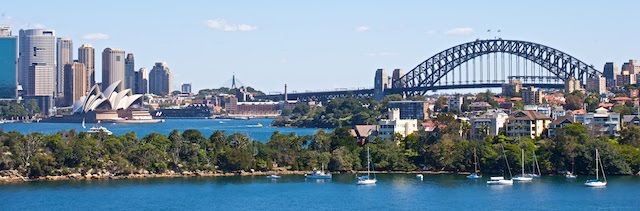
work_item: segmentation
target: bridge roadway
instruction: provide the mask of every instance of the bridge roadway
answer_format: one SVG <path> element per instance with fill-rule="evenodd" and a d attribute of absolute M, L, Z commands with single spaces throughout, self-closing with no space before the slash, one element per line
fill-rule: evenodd
<path fill-rule="evenodd" d="M 359 89 L 357 90 L 340 90 L 330 91 L 308 92 L 300 92 L 288 93 L 288 99 L 297 99 L 305 101 L 308 100 L 321 100 L 339 98 L 345 98 L 349 96 L 353 96 L 358 98 L 367 97 L 373 97 L 373 89 Z M 434 86 L 426 90 L 426 91 L 449 90 L 463 89 L 484 88 L 501 88 L 503 84 L 489 83 L 485 83 L 483 84 L 458 84 Z M 525 83 L 522 88 L 532 86 L 537 88 L 548 89 L 560 89 L 564 88 L 564 84 L 550 83 Z M 424 87 L 416 87 L 414 88 L 400 88 L 384 89 L 384 95 L 401 94 L 405 91 L 425 91 L 426 88 Z M 264 100 L 279 101 L 283 99 L 283 94 L 269 94 L 271 95 L 256 96 L 255 98 L 259 100 Z"/>

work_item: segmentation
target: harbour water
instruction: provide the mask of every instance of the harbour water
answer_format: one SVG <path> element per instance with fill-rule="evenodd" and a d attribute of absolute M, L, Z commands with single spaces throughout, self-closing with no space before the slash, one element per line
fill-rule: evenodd
<path fill-rule="evenodd" d="M 636 210 L 640 207 L 637 192 L 640 187 L 640 178 L 632 176 L 609 176 L 609 185 L 605 188 L 588 188 L 582 184 L 588 176 L 580 176 L 578 180 L 568 180 L 561 176 L 546 176 L 531 182 L 517 183 L 512 186 L 487 186 L 485 180 L 470 180 L 461 175 L 425 175 L 424 181 L 417 180 L 413 174 L 378 174 L 378 184 L 370 186 L 356 186 L 353 174 L 334 175 L 332 180 L 306 180 L 302 175 L 285 175 L 280 179 L 272 180 L 262 176 L 154 179 L 40 182 L 0 185 L 0 209 L 7 210 L 173 210 L 181 209 L 212 210 L 512 210 L 516 209 L 539 210 Z"/>
<path fill-rule="evenodd" d="M 282 133 L 289 133 L 294 132 L 299 135 L 307 135 L 312 134 L 318 129 L 312 128 L 279 128 L 270 126 L 272 119 L 254 119 L 244 120 L 222 119 L 169 119 L 161 123 L 139 124 L 101 124 L 117 135 L 121 135 L 130 132 L 134 132 L 140 137 L 153 132 L 168 134 L 175 129 L 182 131 L 189 129 L 195 129 L 200 131 L 207 137 L 217 130 L 226 131 L 228 134 L 238 132 L 248 135 L 256 140 L 262 141 L 266 141 L 270 138 L 274 131 L 278 131 Z M 82 128 L 82 124 L 78 123 L 6 123 L 0 125 L 0 129 L 7 131 L 17 131 L 23 133 L 38 132 L 48 134 L 56 133 L 62 130 L 68 130 L 73 129 L 77 131 L 85 131 L 94 124 L 86 124 L 87 129 Z"/>

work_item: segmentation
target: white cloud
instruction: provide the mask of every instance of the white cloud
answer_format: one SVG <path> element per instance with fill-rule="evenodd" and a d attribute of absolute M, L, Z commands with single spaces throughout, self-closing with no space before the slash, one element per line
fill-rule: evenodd
<path fill-rule="evenodd" d="M 357 26 L 355 30 L 359 32 L 366 32 L 370 30 L 370 27 L 368 26 L 359 26 L 358 28 Z"/>
<path fill-rule="evenodd" d="M 110 36 L 106 34 L 102 33 L 90 33 L 82 36 L 82 39 L 89 40 L 106 40 L 110 38 Z"/>
<path fill-rule="evenodd" d="M 214 19 L 210 20 L 206 20 L 206 26 L 209 28 L 227 32 L 237 32 L 235 31 L 245 32 L 254 31 L 258 29 L 258 27 L 253 25 L 245 24 L 238 24 L 230 23 L 223 19 Z"/>
<path fill-rule="evenodd" d="M 472 28 L 468 27 L 461 27 L 457 28 L 454 28 L 446 31 L 445 34 L 450 35 L 468 35 L 473 33 L 475 31 Z"/>
<path fill-rule="evenodd" d="M 366 55 L 371 57 L 382 56 L 393 56 L 397 55 L 397 53 L 391 52 L 377 52 L 375 53 L 367 53 Z"/>

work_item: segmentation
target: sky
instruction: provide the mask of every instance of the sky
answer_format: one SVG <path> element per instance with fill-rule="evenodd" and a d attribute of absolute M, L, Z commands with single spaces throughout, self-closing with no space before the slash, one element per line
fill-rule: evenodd
<path fill-rule="evenodd" d="M 151 69 L 155 62 L 166 61 L 174 77 L 173 86 L 176 91 L 182 83 L 192 83 L 194 90 L 227 86 L 233 74 L 244 84 L 269 93 L 282 91 L 287 83 L 290 91 L 321 90 L 341 88 L 373 87 L 375 69 L 384 68 L 389 72 L 397 67 L 407 71 L 437 53 L 453 46 L 478 39 L 497 37 L 535 42 L 561 50 L 601 70 L 605 62 L 614 62 L 620 65 L 632 58 L 640 57 L 638 41 L 640 37 L 639 17 L 640 1 L 556 1 L 512 1 L 506 0 L 484 1 L 381 1 L 377 0 L 359 1 L 197 1 L 140 1 L 122 0 L 94 1 L 6 0 L 0 8 L 0 24 L 10 25 L 16 36 L 19 29 L 42 28 L 55 30 L 57 36 L 73 38 L 75 48 L 86 42 L 96 47 L 96 80 L 101 81 L 101 52 L 105 47 L 119 48 L 135 55 L 137 69 L 143 67 Z"/>

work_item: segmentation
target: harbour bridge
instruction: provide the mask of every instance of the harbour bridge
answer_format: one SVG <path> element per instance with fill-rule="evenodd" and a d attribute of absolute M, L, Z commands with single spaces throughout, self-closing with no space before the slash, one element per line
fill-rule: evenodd
<path fill-rule="evenodd" d="M 446 49 L 425 60 L 406 73 L 398 69 L 394 71 L 390 81 L 384 71 L 380 69 L 376 72 L 374 89 L 347 89 L 324 91 L 315 91 L 288 93 L 288 98 L 305 100 L 314 99 L 330 99 L 350 96 L 361 97 L 371 97 L 378 95 L 400 94 L 406 96 L 424 95 L 430 91 L 477 88 L 497 88 L 513 79 L 518 80 L 525 86 L 532 86 L 540 88 L 562 89 L 565 81 L 574 79 L 584 85 L 588 78 L 593 78 L 603 74 L 592 66 L 564 52 L 548 46 L 532 42 L 516 40 L 495 39 L 479 40 L 465 43 Z M 260 96 L 259 99 L 283 99 L 283 93 Z"/>

